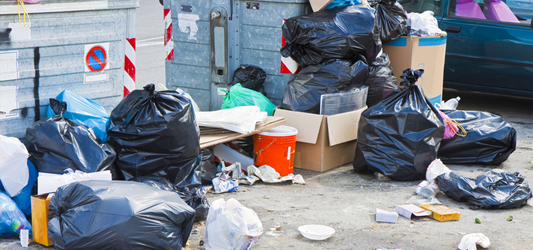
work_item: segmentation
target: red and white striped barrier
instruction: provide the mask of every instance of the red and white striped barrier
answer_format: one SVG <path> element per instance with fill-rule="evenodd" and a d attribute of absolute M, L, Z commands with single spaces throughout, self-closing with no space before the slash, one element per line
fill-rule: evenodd
<path fill-rule="evenodd" d="M 135 69 L 136 53 L 136 38 L 126 38 L 125 49 L 124 80 L 124 96 L 126 96 L 135 89 L 135 75 L 136 67 Z"/>
<path fill-rule="evenodd" d="M 165 28 L 164 43 L 166 55 L 166 60 L 174 61 L 174 45 L 172 39 L 173 32 L 172 29 L 172 21 L 170 11 L 170 9 L 164 9 L 164 18 Z"/>
<path fill-rule="evenodd" d="M 297 74 L 300 70 L 301 68 L 297 62 L 295 61 L 290 57 L 285 57 L 281 56 L 281 64 L 280 73 L 285 74 Z M 286 45 L 286 42 L 284 37 L 282 33 L 282 47 Z M 287 20 L 285 19 L 284 18 L 283 23 Z"/>

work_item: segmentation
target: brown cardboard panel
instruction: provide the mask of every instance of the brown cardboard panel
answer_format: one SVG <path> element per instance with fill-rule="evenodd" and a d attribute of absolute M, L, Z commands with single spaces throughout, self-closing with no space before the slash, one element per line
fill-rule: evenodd
<path fill-rule="evenodd" d="M 330 116 L 327 116 L 327 123 L 329 139 L 329 145 L 332 146 L 357 139 L 357 133 L 359 121 L 361 114 L 366 108 L 353 111 Z"/>
<path fill-rule="evenodd" d="M 324 154 L 322 171 L 321 172 L 325 171 L 353 162 L 355 155 L 356 142 L 355 140 L 333 146 L 325 147 L 323 153 Z"/>
<path fill-rule="evenodd" d="M 310 3 L 314 13 L 315 12 L 316 12 L 323 9 L 325 7 L 334 0 L 309 0 Z"/>
<path fill-rule="evenodd" d="M 315 114 L 279 109 L 274 110 L 274 117 L 284 117 L 286 121 L 286 125 L 294 127 L 298 130 L 297 142 L 302 142 L 315 144 L 317 141 L 317 137 L 319 133 L 320 127 L 322 123 L 323 116 Z"/>
<path fill-rule="evenodd" d="M 37 196 L 31 196 L 32 218 L 32 231 L 33 241 L 37 243 L 41 244 L 45 246 L 49 246 L 54 245 L 48 236 L 48 225 L 49 205 L 51 198 L 47 198 L 48 194 Z"/>

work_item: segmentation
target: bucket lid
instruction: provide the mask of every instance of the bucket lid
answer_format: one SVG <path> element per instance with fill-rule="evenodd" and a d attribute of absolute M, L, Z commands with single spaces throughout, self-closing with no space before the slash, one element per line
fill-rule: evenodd
<path fill-rule="evenodd" d="M 260 135 L 271 136 L 275 136 L 279 137 L 286 136 L 291 136 L 296 135 L 298 134 L 298 130 L 296 128 L 289 126 L 283 125 L 281 125 L 274 128 L 259 133 Z"/>

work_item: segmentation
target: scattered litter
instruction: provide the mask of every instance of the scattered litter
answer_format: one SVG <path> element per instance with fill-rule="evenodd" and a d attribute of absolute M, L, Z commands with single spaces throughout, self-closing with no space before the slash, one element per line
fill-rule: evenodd
<path fill-rule="evenodd" d="M 512 221 L 513 220 L 513 216 L 509 216 L 507 219 L 507 221 Z"/>
<path fill-rule="evenodd" d="M 22 247 L 27 248 L 29 243 L 29 230 L 27 229 L 21 229 L 20 232 L 20 243 Z"/>
<path fill-rule="evenodd" d="M 446 166 L 444 164 L 440 159 L 434 159 L 436 160 L 432 161 L 428 168 L 426 172 L 426 180 L 429 182 L 434 182 L 437 177 L 438 176 L 442 174 L 451 172 L 451 170 Z"/>
<path fill-rule="evenodd" d="M 76 182 L 60 187 L 50 201 L 50 220 L 48 224 L 48 234 L 55 246 L 61 249 L 118 249 L 157 248 L 180 249 L 185 246 L 192 230 L 195 211 L 181 199 L 177 193 L 161 190 L 141 183 L 130 181 L 106 181 L 92 180 L 90 181 Z M 94 235 L 105 235 L 105 237 L 94 237 Z M 71 215 L 83 215 L 83 220 L 78 216 Z"/>
<path fill-rule="evenodd" d="M 196 235 L 199 234 L 200 231 L 197 229 L 193 229 L 191 233 L 192 235 Z"/>
<path fill-rule="evenodd" d="M 458 248 L 461 250 L 475 250 L 477 249 L 476 245 L 478 245 L 483 248 L 489 248 L 490 246 L 490 241 L 488 237 L 487 237 L 482 233 L 474 233 L 472 234 L 464 235 L 460 242 Z"/>
<path fill-rule="evenodd" d="M 434 182 L 429 182 L 425 180 L 426 181 L 422 181 L 420 184 L 419 183 L 415 189 L 415 193 L 429 199 L 431 199 L 431 197 L 435 197 L 435 196 L 439 190 L 438 185 Z"/>
<path fill-rule="evenodd" d="M 415 195 L 411 197 L 405 202 L 407 203 L 417 205 L 429 204 L 430 205 L 440 205 L 442 204 L 437 198 L 433 197 L 427 198 L 420 195 Z"/>
<path fill-rule="evenodd" d="M 421 208 L 428 210 L 432 212 L 430 216 L 430 217 L 435 219 L 435 220 L 443 222 L 444 221 L 450 221 L 459 220 L 460 218 L 460 213 L 447 207 L 440 205 L 430 205 L 424 204 L 426 205 L 421 205 Z"/>
<path fill-rule="evenodd" d="M 205 242 L 203 241 L 205 240 L 200 240 L 199 245 L 199 246 L 203 246 Z"/>
<path fill-rule="evenodd" d="M 306 238 L 312 240 L 324 240 L 332 236 L 335 232 L 335 231 L 332 227 L 321 225 L 306 225 L 298 227 L 298 231 Z"/>
<path fill-rule="evenodd" d="M 396 223 L 398 217 L 398 213 L 386 210 L 384 210 L 376 208 L 375 210 L 376 218 L 376 222 L 395 223 Z"/>
<path fill-rule="evenodd" d="M 437 177 L 437 182 L 440 189 L 448 196 L 457 201 L 466 201 L 473 205 L 474 209 L 484 208 L 485 209 L 502 209 L 517 208 L 526 204 L 528 199 L 533 195 L 527 182 L 519 172 L 512 173 L 499 169 L 493 169 L 475 178 L 468 178 L 456 172 L 451 172 L 443 174 Z"/>
<path fill-rule="evenodd" d="M 406 204 L 404 205 L 397 205 L 396 208 L 396 212 L 400 215 L 408 219 L 412 219 L 414 217 L 412 216 L 420 217 L 429 216 L 433 213 L 430 211 L 428 211 L 419 207 L 415 205 L 410 204 Z"/>
<path fill-rule="evenodd" d="M 477 224 L 481 224 L 481 220 L 479 218 L 475 218 L 475 223 Z"/>
<path fill-rule="evenodd" d="M 206 228 L 205 241 L 207 250 L 214 249 L 250 249 L 260 238 L 263 233 L 263 227 L 261 222 L 257 215 L 253 210 L 243 206 L 243 205 L 233 198 L 226 201 L 222 198 L 212 202 L 206 223 Z"/>
<path fill-rule="evenodd" d="M 276 210 L 272 209 L 268 209 L 268 212 L 274 212 Z"/>

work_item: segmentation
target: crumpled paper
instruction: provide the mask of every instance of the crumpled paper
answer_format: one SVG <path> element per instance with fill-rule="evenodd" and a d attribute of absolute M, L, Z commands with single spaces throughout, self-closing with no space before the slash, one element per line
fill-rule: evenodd
<path fill-rule="evenodd" d="M 458 247 L 461 250 L 475 250 L 477 249 L 476 245 L 478 245 L 483 248 L 488 248 L 490 245 L 490 241 L 488 237 L 487 237 L 482 233 L 473 233 L 463 236 L 463 237 Z"/>

